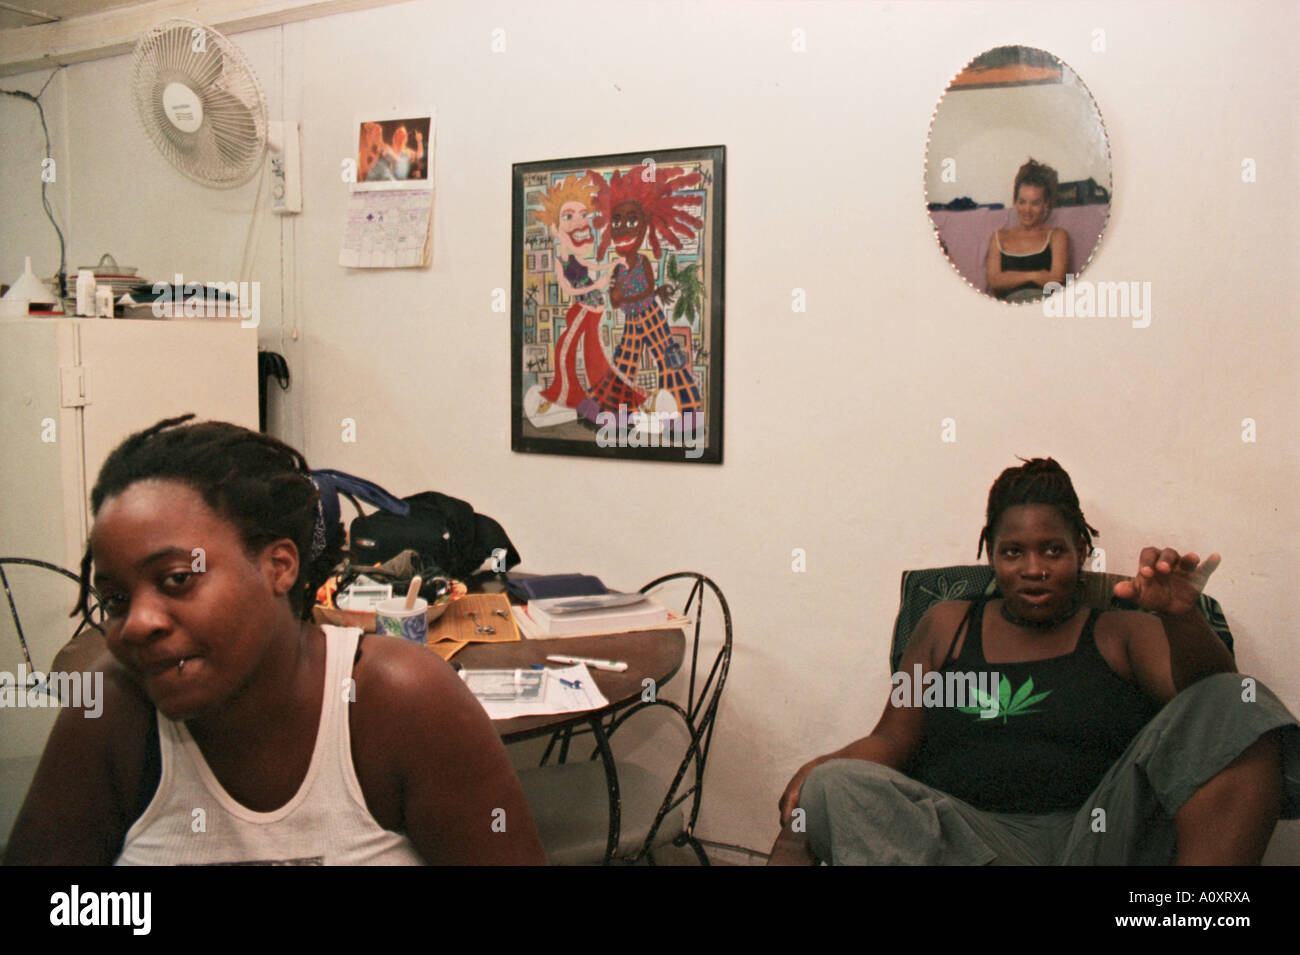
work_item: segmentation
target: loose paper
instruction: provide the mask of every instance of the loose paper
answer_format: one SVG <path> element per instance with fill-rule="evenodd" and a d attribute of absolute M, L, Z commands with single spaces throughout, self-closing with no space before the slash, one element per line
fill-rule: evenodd
<path fill-rule="evenodd" d="M 341 266 L 357 268 L 384 268 L 425 267 L 431 263 L 431 252 L 433 192 L 421 190 L 395 190 L 391 191 L 354 192 L 350 195 L 342 249 L 338 260 Z"/>

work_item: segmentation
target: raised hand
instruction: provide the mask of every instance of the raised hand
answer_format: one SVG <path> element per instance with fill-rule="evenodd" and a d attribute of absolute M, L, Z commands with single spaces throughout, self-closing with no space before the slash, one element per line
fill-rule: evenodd
<path fill-rule="evenodd" d="M 1138 570 L 1133 579 L 1115 584 L 1114 590 L 1115 596 L 1136 602 L 1142 609 L 1168 615 L 1182 615 L 1192 610 L 1209 577 L 1220 564 L 1220 554 L 1212 554 L 1203 561 L 1194 553 L 1180 554 L 1171 548 L 1144 547 L 1140 553 Z"/>

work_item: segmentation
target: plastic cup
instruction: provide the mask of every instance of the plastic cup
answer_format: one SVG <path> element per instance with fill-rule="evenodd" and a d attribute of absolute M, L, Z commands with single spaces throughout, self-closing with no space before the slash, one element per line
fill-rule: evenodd
<path fill-rule="evenodd" d="M 405 597 L 382 601 L 376 608 L 376 629 L 378 633 L 400 637 L 427 646 L 427 613 L 428 605 L 425 599 L 417 598 L 411 610 L 405 610 Z"/>

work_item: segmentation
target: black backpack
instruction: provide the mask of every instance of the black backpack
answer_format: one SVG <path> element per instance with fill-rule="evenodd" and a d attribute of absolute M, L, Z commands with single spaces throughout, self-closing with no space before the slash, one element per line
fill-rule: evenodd
<path fill-rule="evenodd" d="M 467 581 L 473 578 L 485 562 L 499 551 L 496 566 L 485 573 L 503 573 L 520 562 L 520 556 L 500 524 L 488 516 L 476 513 L 468 503 L 437 492 L 422 492 L 403 499 L 411 507 L 407 516 L 383 511 L 357 517 L 350 525 L 350 550 L 356 564 L 380 564 L 407 549 L 414 549 L 420 554 L 426 574 L 440 574 Z"/>

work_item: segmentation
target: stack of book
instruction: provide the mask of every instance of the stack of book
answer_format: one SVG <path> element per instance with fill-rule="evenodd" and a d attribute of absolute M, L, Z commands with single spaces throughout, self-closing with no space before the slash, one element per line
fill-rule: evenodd
<path fill-rule="evenodd" d="M 529 638 L 550 638 L 626 632 L 680 626 L 686 621 L 654 600 L 639 594 L 609 593 L 591 596 L 531 600 L 525 606 L 513 608 L 521 631 Z"/>

